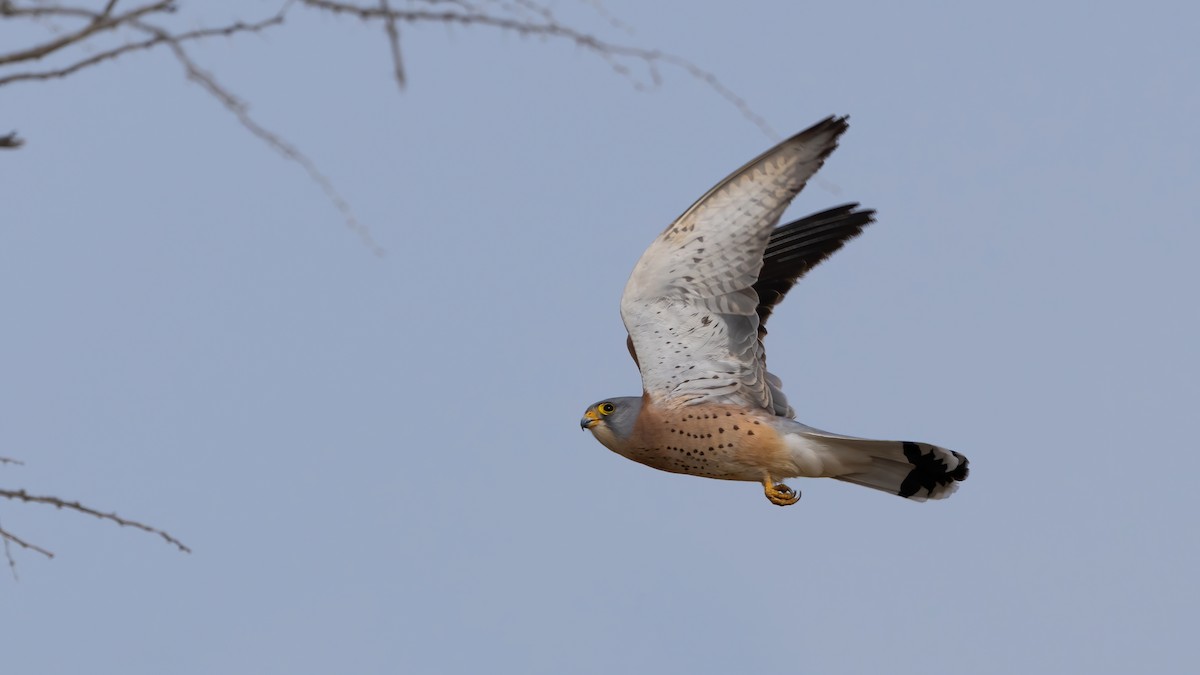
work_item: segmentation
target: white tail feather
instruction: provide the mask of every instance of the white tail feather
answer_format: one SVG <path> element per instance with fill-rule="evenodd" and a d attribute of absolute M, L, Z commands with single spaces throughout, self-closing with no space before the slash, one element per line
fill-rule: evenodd
<path fill-rule="evenodd" d="M 796 435 L 803 438 L 805 442 L 790 444 L 798 464 L 811 466 L 815 459 L 826 468 L 819 474 L 847 482 L 891 493 L 916 501 L 945 498 L 954 493 L 960 481 L 965 480 L 969 471 L 967 458 L 959 453 L 929 444 L 903 441 L 882 441 L 847 437 L 807 428 Z"/>

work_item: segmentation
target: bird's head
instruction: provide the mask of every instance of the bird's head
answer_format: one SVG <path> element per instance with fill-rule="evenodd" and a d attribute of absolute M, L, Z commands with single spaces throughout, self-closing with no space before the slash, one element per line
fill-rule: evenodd
<path fill-rule="evenodd" d="M 642 405 L 642 397 L 618 397 L 603 400 L 588 407 L 580 422 L 582 429 L 592 431 L 593 435 L 605 446 L 615 450 L 614 444 L 620 445 L 631 434 Z"/>

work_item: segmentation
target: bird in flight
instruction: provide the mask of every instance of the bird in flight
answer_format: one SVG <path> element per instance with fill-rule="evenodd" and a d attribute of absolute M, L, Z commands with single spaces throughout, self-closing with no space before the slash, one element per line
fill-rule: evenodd
<path fill-rule="evenodd" d="M 759 482 L 771 503 L 784 506 L 796 503 L 801 494 L 780 481 L 792 477 L 829 477 L 920 501 L 948 497 L 968 475 L 968 460 L 963 454 L 926 443 L 861 439 L 822 431 L 796 421 L 777 377 L 767 371 L 764 344 L 767 318 L 797 280 L 873 222 L 874 212 L 849 203 L 776 228 L 783 212 L 834 149 L 848 125 L 846 117 L 830 117 L 768 150 L 714 186 L 658 236 L 638 261 L 621 297 L 621 314 L 628 333 L 627 346 L 642 375 L 643 395 L 604 399 L 588 407 L 580 424 L 609 449 L 626 458 L 665 471 L 718 479 Z"/>

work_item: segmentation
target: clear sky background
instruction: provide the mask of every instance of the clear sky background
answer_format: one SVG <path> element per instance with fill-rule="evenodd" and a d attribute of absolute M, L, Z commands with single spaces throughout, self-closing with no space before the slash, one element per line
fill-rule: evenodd
<path fill-rule="evenodd" d="M 1200 137 L 1200 12 L 1193 3 L 747 3 L 605 2 L 634 32 L 614 29 L 585 5 L 560 3 L 565 19 L 614 41 L 672 51 L 713 71 L 783 135 L 834 113 L 853 116 L 841 147 L 787 215 L 794 217 L 851 200 L 879 210 L 879 221 L 805 280 L 773 317 L 767 354 L 802 422 L 845 434 L 935 442 L 970 456 L 972 476 L 949 501 L 919 504 L 831 480 L 792 480 L 804 499 L 785 510 L 767 503 L 759 486 L 660 473 L 613 455 L 577 426 L 584 407 L 604 397 L 640 392 L 617 309 L 622 286 L 645 245 L 702 192 L 773 142 L 703 82 L 669 67 L 660 88 L 639 92 L 596 56 L 571 46 L 475 29 L 402 28 L 410 87 L 396 91 L 382 32 L 354 21 L 296 13 L 282 31 L 196 48 L 195 58 L 251 103 L 254 116 L 310 154 L 388 253 L 374 257 L 302 171 L 249 135 L 162 51 L 137 55 L 56 83 L 0 87 L 0 131 L 19 129 L 27 147 L 0 155 L 0 454 L 25 459 L 25 467 L 0 466 L 0 485 L 73 498 L 166 528 L 195 549 L 185 556 L 151 536 L 52 509 L 0 501 L 0 524 L 58 553 L 53 561 L 17 550 L 19 582 L 0 573 L 0 669 L 7 673 L 237 674 L 412 673 L 1194 673 L 1200 555 L 1197 442 Z"/>

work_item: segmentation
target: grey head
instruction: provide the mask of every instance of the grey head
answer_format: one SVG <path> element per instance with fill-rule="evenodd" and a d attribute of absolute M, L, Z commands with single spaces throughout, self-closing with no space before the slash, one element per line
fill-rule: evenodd
<path fill-rule="evenodd" d="M 642 397 L 626 396 L 604 399 L 588 407 L 580 423 L 582 429 L 590 430 L 597 439 L 607 447 L 618 452 L 632 432 L 643 403 Z"/>

